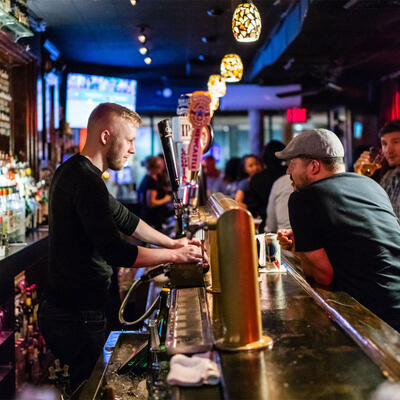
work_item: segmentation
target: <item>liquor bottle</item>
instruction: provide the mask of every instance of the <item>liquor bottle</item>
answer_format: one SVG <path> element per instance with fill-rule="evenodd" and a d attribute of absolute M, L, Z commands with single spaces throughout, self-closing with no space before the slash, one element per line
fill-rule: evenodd
<path fill-rule="evenodd" d="M 70 379 L 69 370 L 69 365 L 65 364 L 62 369 L 62 373 L 59 379 L 60 383 L 60 392 L 63 398 L 66 399 L 70 397 L 71 395 Z"/>

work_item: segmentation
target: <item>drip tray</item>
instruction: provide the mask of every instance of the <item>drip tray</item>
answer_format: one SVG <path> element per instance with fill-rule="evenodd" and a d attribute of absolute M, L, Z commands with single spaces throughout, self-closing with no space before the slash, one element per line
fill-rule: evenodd
<path fill-rule="evenodd" d="M 205 352 L 212 349 L 214 341 L 212 331 L 212 326 L 210 321 L 206 297 L 206 293 L 204 287 L 194 287 L 196 288 L 173 289 L 171 292 L 171 302 L 166 341 L 166 346 L 168 354 L 189 354 Z"/>

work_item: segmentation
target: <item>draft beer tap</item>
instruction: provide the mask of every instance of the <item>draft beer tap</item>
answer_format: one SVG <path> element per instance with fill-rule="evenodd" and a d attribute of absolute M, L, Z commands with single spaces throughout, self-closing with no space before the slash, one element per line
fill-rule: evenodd
<path fill-rule="evenodd" d="M 171 121 L 170 119 L 163 119 L 158 124 L 158 129 L 168 174 L 170 179 L 174 207 L 177 220 L 177 230 L 176 237 L 181 237 L 185 236 L 183 225 L 183 208 L 181 200 L 179 197 L 179 177 L 177 168 L 177 164 L 173 139 L 173 135 Z"/>

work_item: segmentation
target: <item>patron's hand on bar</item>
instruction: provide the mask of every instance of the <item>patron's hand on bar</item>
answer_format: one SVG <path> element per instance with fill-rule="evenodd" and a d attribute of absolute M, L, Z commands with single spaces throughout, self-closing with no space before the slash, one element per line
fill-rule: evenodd
<path fill-rule="evenodd" d="M 286 250 L 294 251 L 295 247 L 293 232 L 291 229 L 280 229 L 282 230 L 278 230 L 278 239 L 282 248 Z"/>

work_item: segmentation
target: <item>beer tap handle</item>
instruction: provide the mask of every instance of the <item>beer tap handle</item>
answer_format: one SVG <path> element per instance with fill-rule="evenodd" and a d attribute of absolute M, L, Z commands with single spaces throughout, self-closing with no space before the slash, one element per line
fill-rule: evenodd
<path fill-rule="evenodd" d="M 210 109 L 211 98 L 208 92 L 194 92 L 190 98 L 188 116 L 189 121 L 192 126 L 192 131 L 191 140 L 189 146 L 188 156 L 189 164 L 189 170 L 192 172 L 191 181 L 196 181 L 200 168 L 202 152 L 201 136 L 206 129 L 206 135 L 209 136 L 207 128 L 211 118 Z"/>
<path fill-rule="evenodd" d="M 163 119 L 158 124 L 158 128 L 162 147 L 167 169 L 168 174 L 171 182 L 172 192 L 176 194 L 176 198 L 178 197 L 179 181 L 178 173 L 173 140 L 172 125 L 170 119 Z"/>

